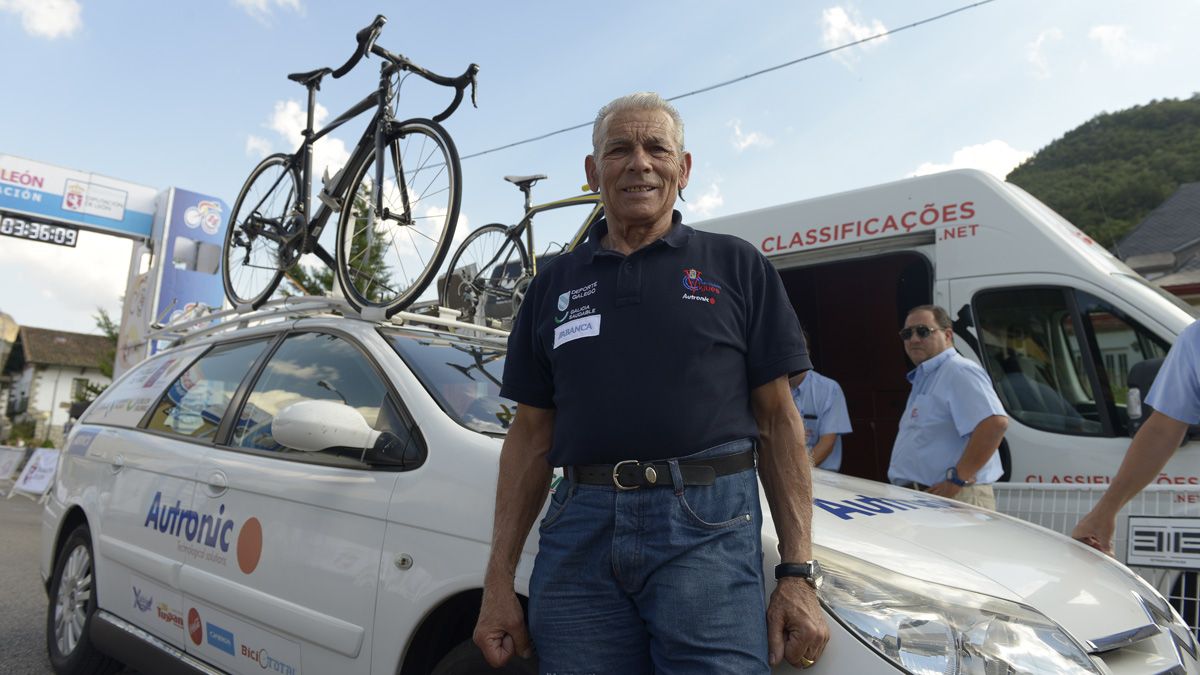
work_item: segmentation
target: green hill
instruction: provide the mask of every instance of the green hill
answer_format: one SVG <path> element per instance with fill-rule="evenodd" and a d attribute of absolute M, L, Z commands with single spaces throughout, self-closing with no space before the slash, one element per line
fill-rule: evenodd
<path fill-rule="evenodd" d="M 1006 180 L 1023 188 L 1109 248 L 1164 200 L 1182 183 L 1200 181 L 1200 93 L 1185 100 L 1167 99 L 1113 113 L 1102 113 L 1051 143 L 1010 173 Z"/>

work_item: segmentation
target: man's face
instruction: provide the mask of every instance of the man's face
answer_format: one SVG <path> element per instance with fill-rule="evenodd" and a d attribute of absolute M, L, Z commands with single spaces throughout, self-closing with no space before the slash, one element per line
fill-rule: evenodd
<path fill-rule="evenodd" d="M 590 188 L 601 192 L 607 219 L 623 227 L 641 226 L 646 227 L 661 223 L 664 218 L 669 221 L 678 190 L 687 185 L 691 164 L 690 153 L 681 153 L 676 144 L 674 122 L 667 113 L 657 110 L 626 110 L 609 115 L 597 156 L 589 155 L 584 162 Z"/>
<path fill-rule="evenodd" d="M 912 362 L 918 365 L 950 348 L 952 341 L 951 328 L 942 329 L 938 327 L 932 312 L 925 309 L 908 314 L 904 325 L 905 329 L 911 328 L 915 331 L 904 343 L 905 351 Z M 920 338 L 916 331 L 919 325 L 931 330 L 926 338 Z"/>

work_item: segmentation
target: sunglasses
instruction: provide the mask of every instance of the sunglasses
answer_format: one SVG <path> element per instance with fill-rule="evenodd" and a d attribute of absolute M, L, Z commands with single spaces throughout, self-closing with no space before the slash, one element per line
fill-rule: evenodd
<path fill-rule="evenodd" d="M 903 341 L 907 341 L 911 339 L 914 334 L 920 339 L 926 339 L 931 334 L 939 330 L 922 325 L 917 325 L 912 327 L 907 327 L 899 331 L 899 335 Z"/>

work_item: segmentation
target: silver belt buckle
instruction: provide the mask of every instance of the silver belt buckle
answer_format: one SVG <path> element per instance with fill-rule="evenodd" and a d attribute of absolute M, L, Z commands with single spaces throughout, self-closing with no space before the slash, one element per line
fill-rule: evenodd
<path fill-rule="evenodd" d="M 626 460 L 617 463 L 614 465 L 612 475 L 612 481 L 615 487 L 619 490 L 626 491 L 638 489 L 640 486 L 636 485 L 632 486 L 626 486 L 621 483 L 619 479 L 619 471 L 622 466 L 628 464 L 638 464 L 638 460 Z"/>

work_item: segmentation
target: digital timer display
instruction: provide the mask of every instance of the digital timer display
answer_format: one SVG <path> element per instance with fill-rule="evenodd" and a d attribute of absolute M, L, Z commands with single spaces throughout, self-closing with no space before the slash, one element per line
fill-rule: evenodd
<path fill-rule="evenodd" d="M 69 226 L 38 222 L 19 217 L 6 215 L 0 215 L 0 235 L 9 236 L 33 241 L 37 241 L 64 246 L 75 247 L 77 242 L 78 230 Z"/>

